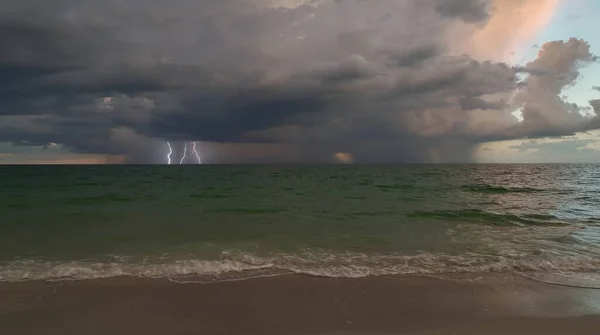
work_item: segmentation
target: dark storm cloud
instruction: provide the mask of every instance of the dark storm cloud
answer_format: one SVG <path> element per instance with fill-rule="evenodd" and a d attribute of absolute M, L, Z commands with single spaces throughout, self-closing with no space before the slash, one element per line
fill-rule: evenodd
<path fill-rule="evenodd" d="M 596 113 L 596 114 L 600 115 L 600 99 L 590 100 L 590 104 Z"/>
<path fill-rule="evenodd" d="M 459 100 L 462 110 L 478 110 L 476 109 L 489 110 L 487 109 L 494 110 L 503 109 L 506 105 L 504 101 L 494 101 L 492 102 L 486 101 L 480 98 L 474 97 L 464 97 Z"/>
<path fill-rule="evenodd" d="M 133 47 L 118 40 L 110 30 L 105 27 L 96 27 L 88 23 L 76 24 L 66 22 L 54 17 L 43 16 L 42 13 L 25 11 L 20 15 L 0 14 L 0 44 L 2 48 L 0 55 L 0 101 L 0 115 L 21 114 L 58 114 L 65 113 L 97 96 L 105 96 L 119 92 L 127 94 L 166 89 L 165 78 L 160 72 L 164 70 L 159 67 L 148 69 L 141 69 L 129 64 L 127 49 Z"/>
<path fill-rule="evenodd" d="M 585 42 L 577 40 L 545 47 L 540 59 L 522 69 L 448 53 L 444 32 L 457 23 L 483 25 L 488 15 L 486 1 L 433 0 L 409 2 L 383 0 L 377 2 L 353 0 L 315 2 L 290 9 L 261 7 L 267 0 L 204 1 L 178 0 L 169 2 L 132 0 L 111 3 L 61 0 L 53 3 L 27 0 L 0 5 L 0 73 L 3 79 L 0 85 L 0 141 L 56 142 L 81 152 L 126 153 L 140 161 L 153 161 L 158 141 L 208 141 L 226 143 L 270 143 L 270 159 L 287 151 L 291 160 L 328 160 L 334 152 L 350 152 L 360 161 L 468 161 L 471 146 L 478 141 L 590 129 L 594 121 L 573 118 L 565 124 L 559 116 L 574 109 L 559 98 L 560 89 L 576 80 L 579 66 L 592 59 Z M 522 72 L 533 74 L 526 82 L 527 91 L 519 94 L 516 103 L 527 106 L 526 122 L 518 124 L 510 113 L 515 106 L 507 103 L 517 87 L 523 87 L 516 75 Z M 561 64 L 543 61 L 555 57 Z"/>
<path fill-rule="evenodd" d="M 360 55 L 352 55 L 350 58 L 339 63 L 330 65 L 330 66 L 315 73 L 316 76 L 321 78 L 324 82 L 340 83 L 370 78 L 379 75 L 378 71 L 376 67 L 368 62 Z"/>
<path fill-rule="evenodd" d="M 51 19 L 41 19 L 34 17 L 13 17 L 3 13 L 0 17 L 0 41 L 3 47 L 3 51 L 0 55 L 0 73 L 5 78 L 9 76 L 16 79 L 33 77 L 45 74 L 57 73 L 89 67 L 94 63 L 94 56 L 99 49 L 100 44 L 89 40 L 89 36 L 96 38 L 102 38 L 98 31 L 89 31 L 73 30 L 71 26 L 60 21 Z M 87 48 L 88 52 L 82 53 Z"/>
<path fill-rule="evenodd" d="M 467 22 L 477 22 L 482 21 L 488 18 L 488 2 L 484 0 L 447 0 L 439 3 L 436 8 L 439 13 L 443 16 L 454 18 L 459 18 Z"/>
<path fill-rule="evenodd" d="M 204 94 L 196 95 L 181 99 L 183 113 L 166 113 L 156 116 L 149 131 L 151 136 L 165 136 L 182 140 L 191 138 L 200 140 L 220 142 L 236 141 L 245 142 L 244 134 L 249 131 L 265 129 L 279 125 L 297 114 L 313 114 L 321 112 L 327 106 L 322 93 L 314 90 L 302 90 L 294 88 L 278 87 L 257 87 L 222 94 L 224 92 L 207 90 Z M 207 111 L 204 113 L 192 113 L 187 111 Z"/>
<path fill-rule="evenodd" d="M 413 48 L 408 48 L 404 47 L 399 50 L 395 51 L 391 51 L 389 59 L 398 66 L 402 67 L 418 65 L 429 59 L 439 56 L 443 53 L 442 46 L 434 44 L 429 45 L 423 45 L 417 46 Z"/>

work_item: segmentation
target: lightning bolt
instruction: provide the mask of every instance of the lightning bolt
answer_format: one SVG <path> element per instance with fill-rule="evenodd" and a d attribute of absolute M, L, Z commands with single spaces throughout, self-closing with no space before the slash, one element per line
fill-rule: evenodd
<path fill-rule="evenodd" d="M 197 164 L 202 164 L 202 161 L 197 149 L 197 144 L 196 142 L 192 142 L 191 152 L 188 153 L 188 143 L 184 141 L 184 151 L 180 159 L 180 160 L 179 164 L 183 164 L 186 159 L 193 156 L 197 159 Z M 169 149 L 169 151 L 166 157 L 167 164 L 170 165 L 172 164 L 172 160 L 173 150 L 171 143 L 167 140 L 167 145 Z"/>
<path fill-rule="evenodd" d="M 184 143 L 184 151 L 180 161 L 180 164 L 184 164 L 183 163 L 187 155 L 187 143 L 188 142 Z"/>
<path fill-rule="evenodd" d="M 166 159 L 167 157 L 167 161 L 170 166 L 171 162 L 171 156 L 173 152 L 170 142 L 167 142 L 167 143 L 169 150 L 169 154 L 168 152 Z"/>
<path fill-rule="evenodd" d="M 192 151 L 196 158 L 197 158 L 198 164 L 202 164 L 201 159 L 196 149 L 196 144 L 198 143 L 194 142 L 193 141 Z"/>

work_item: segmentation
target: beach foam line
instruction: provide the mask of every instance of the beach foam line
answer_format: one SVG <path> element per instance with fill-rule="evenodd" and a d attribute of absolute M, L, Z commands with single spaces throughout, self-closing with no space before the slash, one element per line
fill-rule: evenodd
<path fill-rule="evenodd" d="M 209 282 L 229 280 L 241 280 L 264 276 L 286 275 L 291 273 L 322 277 L 341 278 L 358 278 L 374 276 L 417 274 L 470 273 L 501 272 L 534 272 L 551 273 L 600 271 L 600 258 L 595 255 L 572 255 L 544 257 L 503 256 L 468 253 L 457 255 L 435 254 L 402 255 L 386 254 L 373 255 L 356 253 L 307 252 L 296 254 L 275 254 L 268 257 L 260 257 L 251 254 L 235 252 L 229 252 L 223 254 L 224 260 L 170 260 L 166 259 L 156 260 L 148 259 L 132 261 L 125 257 L 111 262 L 102 262 L 91 260 L 60 262 L 21 260 L 0 264 L 0 281 L 14 282 L 36 280 L 81 280 L 120 277 L 155 278 L 170 278 L 175 281 L 179 280 L 183 282 L 191 276 L 195 280 Z"/>

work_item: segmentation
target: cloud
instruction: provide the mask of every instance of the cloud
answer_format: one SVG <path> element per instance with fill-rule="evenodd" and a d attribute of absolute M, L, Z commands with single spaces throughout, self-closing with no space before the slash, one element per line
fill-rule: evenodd
<path fill-rule="evenodd" d="M 594 59 L 586 42 L 580 40 L 556 41 L 543 46 L 537 59 L 521 69 L 500 62 L 502 50 L 490 49 L 484 53 L 457 53 L 456 37 L 475 42 L 484 36 L 494 36 L 499 24 L 511 18 L 512 9 L 494 1 L 360 1 L 257 1 L 177 0 L 169 2 L 132 0 L 108 3 L 61 0 L 51 5 L 37 0 L 24 0 L 0 6 L 0 19 L 0 42 L 6 51 L 0 54 L 0 74 L 9 79 L 0 83 L 0 141 L 55 142 L 79 153 L 126 154 L 131 162 L 161 162 L 165 141 L 201 141 L 204 152 L 215 162 L 331 161 L 336 153 L 344 153 L 357 162 L 387 161 L 418 162 L 469 161 L 472 147 L 483 140 L 562 134 L 593 128 L 596 121 L 579 116 L 576 109 L 558 96 L 578 78 L 580 67 Z M 510 113 L 521 106 L 525 120 L 520 124 Z M 529 24 L 515 22 L 516 26 L 530 28 Z M 530 76 L 522 82 L 519 78 L 524 72 Z M 526 9 L 532 1 L 522 2 Z"/>
<path fill-rule="evenodd" d="M 600 91 L 600 86 L 593 86 L 592 89 L 595 90 Z"/>
<path fill-rule="evenodd" d="M 528 159 L 543 162 L 550 162 L 558 160 L 568 162 L 600 162 L 600 151 L 597 146 L 600 141 L 595 139 L 570 140 L 549 142 L 528 141 L 518 145 L 512 146 L 509 148 L 517 150 L 521 153 L 533 153 Z"/>
<path fill-rule="evenodd" d="M 468 23 L 479 22 L 488 18 L 488 5 L 487 1 L 477 0 L 447 0 L 449 1 L 441 2 L 437 5 L 436 9 L 442 16 L 461 19 Z"/>
<path fill-rule="evenodd" d="M 371 78 L 378 75 L 377 67 L 367 61 L 360 55 L 351 55 L 348 59 L 341 62 L 333 64 L 328 68 L 323 69 L 317 73 L 324 82 L 338 83 Z"/>
<path fill-rule="evenodd" d="M 524 119 L 522 128 L 518 130 L 526 134 L 536 134 L 540 135 L 546 132 L 556 135 L 568 135 L 587 127 L 586 123 L 594 120 L 588 120 L 580 113 L 578 106 L 565 102 L 560 95 L 563 90 L 576 82 L 580 74 L 579 69 L 593 61 L 597 58 L 590 51 L 589 43 L 579 39 L 572 38 L 567 41 L 555 41 L 546 43 L 542 46 L 536 59 L 527 64 L 526 68 L 531 74 L 525 83 L 524 87 L 515 97 L 514 102 L 523 106 L 522 110 Z"/>
<path fill-rule="evenodd" d="M 351 155 L 352 154 L 339 152 L 334 154 L 335 160 L 340 163 L 344 164 L 348 164 L 353 162 L 353 156 Z"/>
<path fill-rule="evenodd" d="M 579 133 L 574 136 L 569 136 L 558 138 L 542 138 L 530 140 L 516 140 L 497 142 L 492 142 L 480 145 L 476 153 L 475 158 L 477 162 L 486 163 L 495 163 L 499 162 L 510 163 L 596 163 L 600 162 L 600 143 L 598 131 L 591 131 L 584 133 Z"/>
<path fill-rule="evenodd" d="M 462 110 L 474 110 L 478 109 L 487 110 L 489 109 L 494 110 L 498 110 L 502 109 L 506 107 L 505 101 L 486 101 L 480 98 L 476 97 L 464 97 L 459 99 Z"/>
<path fill-rule="evenodd" d="M 470 31 L 469 27 L 465 28 L 460 26 L 449 30 L 449 37 L 453 39 L 452 48 L 456 53 L 467 53 L 479 60 L 512 61 L 512 53 L 529 41 L 548 24 L 559 4 L 559 0 L 489 0 L 487 4 L 489 18 L 484 26 L 474 32 Z M 473 33 L 469 38 L 465 38 L 465 34 Z M 458 0 L 454 2 L 460 3 L 462 1 Z"/>
<path fill-rule="evenodd" d="M 594 110 L 597 115 L 600 115 L 600 99 L 590 100 L 590 104 Z"/>

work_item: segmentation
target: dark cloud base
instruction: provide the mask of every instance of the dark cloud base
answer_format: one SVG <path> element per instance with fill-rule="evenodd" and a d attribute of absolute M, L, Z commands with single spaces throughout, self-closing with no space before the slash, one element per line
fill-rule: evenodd
<path fill-rule="evenodd" d="M 114 3 L 62 0 L 50 3 L 34 0 L 0 3 L 0 127 L 0 141 L 40 143 L 58 142 L 77 152 L 129 155 L 131 162 L 154 163 L 163 161 L 164 142 L 203 141 L 212 162 L 331 162 L 335 152 L 350 152 L 358 162 L 469 162 L 474 145 L 483 141 L 542 136 L 561 136 L 600 127 L 598 118 L 580 116 L 581 107 L 562 101 L 561 90 L 577 81 L 580 67 L 597 60 L 584 40 L 572 39 L 544 44 L 537 59 L 521 68 L 449 53 L 445 32 L 458 23 L 480 30 L 491 16 L 489 1 L 471 0 L 400 2 L 381 0 L 376 3 L 354 0 L 325 2 L 291 9 L 258 7 L 259 1 L 178 0 L 169 2 L 130 0 Z M 510 112 L 521 107 L 525 121 L 519 124 Z M 600 106 L 597 99 L 590 106 L 597 114 Z"/>

